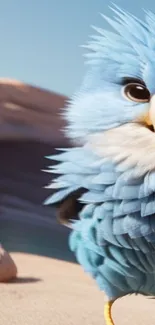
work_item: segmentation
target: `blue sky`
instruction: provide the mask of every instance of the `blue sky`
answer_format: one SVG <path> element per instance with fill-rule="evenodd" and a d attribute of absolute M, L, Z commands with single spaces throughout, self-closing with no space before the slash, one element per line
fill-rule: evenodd
<path fill-rule="evenodd" d="M 84 50 L 79 46 L 85 43 L 92 32 L 90 25 L 95 25 L 101 27 L 108 27 L 99 14 L 101 12 L 112 16 L 112 12 L 107 8 L 111 1 L 101 0 L 8 0 L 0 0 L 0 63 L 0 77 L 6 77 L 13 78 L 34 84 L 63 94 L 70 95 L 77 89 L 81 82 L 84 71 L 84 60 L 83 56 Z M 143 15 L 141 8 L 149 9 L 155 12 L 155 4 L 153 0 L 132 0 L 128 1 L 124 0 L 115 0 L 115 3 L 141 17 Z"/>

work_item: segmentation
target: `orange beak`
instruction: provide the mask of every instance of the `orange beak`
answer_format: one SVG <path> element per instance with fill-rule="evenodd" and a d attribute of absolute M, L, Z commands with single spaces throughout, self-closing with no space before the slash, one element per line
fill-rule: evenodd
<path fill-rule="evenodd" d="M 150 102 L 150 106 L 148 114 L 148 122 L 149 124 L 148 123 L 149 126 L 152 125 L 154 130 L 155 130 L 155 95 L 153 95 Z"/>
<path fill-rule="evenodd" d="M 151 128 L 155 130 L 155 95 L 153 95 L 150 101 L 150 103 L 148 111 L 145 115 L 146 116 L 143 116 L 141 120 L 142 122 L 143 123 L 149 127 L 153 127 Z"/>

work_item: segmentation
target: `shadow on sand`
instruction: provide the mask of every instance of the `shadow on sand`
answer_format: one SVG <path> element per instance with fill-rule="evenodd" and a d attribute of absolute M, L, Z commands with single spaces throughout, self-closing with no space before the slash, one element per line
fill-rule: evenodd
<path fill-rule="evenodd" d="M 32 283 L 41 282 L 42 280 L 38 278 L 30 277 L 18 277 L 8 282 L 10 284 L 28 284 Z"/>

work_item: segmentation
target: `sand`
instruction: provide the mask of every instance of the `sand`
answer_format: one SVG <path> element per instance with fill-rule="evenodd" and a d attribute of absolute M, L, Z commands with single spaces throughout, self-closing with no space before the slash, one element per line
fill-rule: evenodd
<path fill-rule="evenodd" d="M 46 257 L 42 257 L 34 255 L 17 253 L 13 253 L 12 256 L 18 267 L 18 279 L 12 283 L 4 284 L 0 284 L 1 291 L 0 310 L 1 310 L 0 325 L 104 325 L 103 312 L 103 308 L 104 298 L 103 293 L 99 291 L 94 282 L 89 276 L 85 274 L 80 266 L 73 263 L 67 262 Z M 138 325 L 155 325 L 155 301 L 141 296 L 132 296 L 118 300 L 113 307 L 113 315 L 116 325 L 127 325 L 131 324 Z"/>

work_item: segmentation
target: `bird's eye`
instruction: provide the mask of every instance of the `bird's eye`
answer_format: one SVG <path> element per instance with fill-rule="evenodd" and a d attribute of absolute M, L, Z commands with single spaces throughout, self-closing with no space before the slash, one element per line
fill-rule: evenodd
<path fill-rule="evenodd" d="M 142 103 L 149 102 L 150 98 L 150 93 L 148 89 L 144 85 L 137 83 L 129 83 L 123 87 L 123 95 L 128 99 L 135 102 Z"/>

